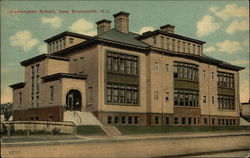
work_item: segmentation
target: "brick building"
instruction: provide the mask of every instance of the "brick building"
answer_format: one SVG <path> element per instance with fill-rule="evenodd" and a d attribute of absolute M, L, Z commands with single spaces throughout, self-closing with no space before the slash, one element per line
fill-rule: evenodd
<path fill-rule="evenodd" d="M 104 19 L 97 22 L 97 35 L 92 37 L 70 32 L 64 32 L 45 40 L 48 45 L 48 53 L 44 54 L 22 61 L 21 65 L 25 67 L 25 81 L 9 86 L 13 88 L 14 120 L 43 120 L 66 121 L 65 114 L 69 111 L 73 111 L 80 115 L 81 112 L 90 112 L 104 124 L 135 125 L 175 125 L 179 126 L 196 125 L 239 125 L 240 104 L 239 99 L 239 71 L 244 68 L 209 57 L 203 54 L 203 46 L 206 42 L 176 34 L 173 26 L 168 24 L 160 27 L 159 29 L 141 34 L 130 32 L 129 27 L 129 13 L 120 12 L 114 15 L 114 28 L 111 29 L 111 21 Z"/>

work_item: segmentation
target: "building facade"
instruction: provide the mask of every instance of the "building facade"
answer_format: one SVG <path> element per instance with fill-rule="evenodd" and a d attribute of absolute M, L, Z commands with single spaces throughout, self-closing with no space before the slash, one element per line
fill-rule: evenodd
<path fill-rule="evenodd" d="M 239 94 L 239 72 L 243 68 L 203 55 L 203 46 L 205 42 L 176 34 L 172 25 L 165 25 L 156 30 L 138 34 L 129 31 L 129 13 L 121 12 L 114 15 L 114 28 L 111 30 L 111 21 L 104 19 L 97 22 L 97 35 L 92 37 L 65 31 L 44 41 L 48 44 L 48 53 L 31 58 L 21 62 L 21 65 L 25 67 L 25 81 L 9 86 L 13 88 L 14 120 L 42 120 L 65 121 L 65 112 L 69 111 L 90 112 L 104 124 L 123 125 L 166 125 L 187 126 L 200 125 L 223 126 L 238 125 L 240 109 Z"/>

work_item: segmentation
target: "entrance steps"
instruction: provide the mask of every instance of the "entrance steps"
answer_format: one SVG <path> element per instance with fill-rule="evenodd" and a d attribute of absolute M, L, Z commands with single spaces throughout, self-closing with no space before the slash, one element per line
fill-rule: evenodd
<path fill-rule="evenodd" d="M 102 123 L 90 112 L 73 111 L 65 111 L 64 114 L 64 121 L 70 121 L 76 124 L 77 126 L 82 125 L 93 125 L 102 126 Z"/>
<path fill-rule="evenodd" d="M 112 137 L 113 136 L 121 136 L 122 135 L 120 131 L 114 126 L 110 125 L 103 125 L 102 128 L 107 135 Z"/>

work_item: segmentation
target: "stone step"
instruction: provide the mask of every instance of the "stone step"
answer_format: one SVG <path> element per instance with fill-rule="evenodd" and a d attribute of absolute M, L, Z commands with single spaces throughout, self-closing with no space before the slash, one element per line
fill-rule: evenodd
<path fill-rule="evenodd" d="M 101 122 L 90 112 L 73 111 L 67 111 L 65 112 L 64 113 L 64 121 L 71 121 L 75 123 L 77 125 L 95 125 L 102 126 Z"/>
<path fill-rule="evenodd" d="M 114 126 L 110 125 L 103 125 L 102 127 L 105 132 L 107 135 L 112 137 L 115 136 L 121 136 L 122 135 L 120 131 Z"/>

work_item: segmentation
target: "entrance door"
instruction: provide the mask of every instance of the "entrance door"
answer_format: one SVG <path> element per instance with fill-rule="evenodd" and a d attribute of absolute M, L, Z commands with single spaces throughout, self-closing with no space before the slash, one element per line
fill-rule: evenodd
<path fill-rule="evenodd" d="M 70 89 L 72 90 L 69 90 L 66 96 L 66 105 L 67 105 L 66 109 L 69 110 L 77 110 L 81 111 L 82 102 L 81 95 L 80 91 L 74 89 Z"/>

